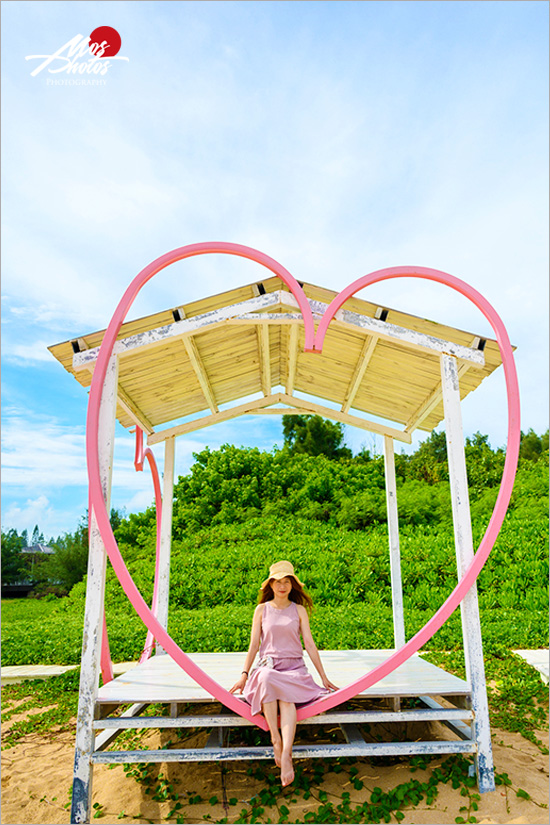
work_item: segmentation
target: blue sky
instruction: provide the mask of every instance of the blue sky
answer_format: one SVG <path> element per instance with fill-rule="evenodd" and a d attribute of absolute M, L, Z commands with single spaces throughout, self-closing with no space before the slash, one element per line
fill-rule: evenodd
<path fill-rule="evenodd" d="M 173 248 L 197 241 L 226 240 L 258 248 L 280 261 L 299 279 L 336 289 L 379 267 L 411 264 L 442 269 L 471 283 L 491 301 L 504 320 L 517 351 L 524 428 L 547 429 L 548 153 L 548 4 L 539 2 L 204 2 L 39 2 L 3 2 L 2 50 L 3 166 L 2 394 L 3 402 L 3 528 L 30 529 L 37 523 L 47 537 L 74 530 L 87 505 L 84 440 L 87 393 L 48 353 L 47 346 L 106 326 L 127 284 L 149 261 Z M 255 280 L 257 269 L 249 262 L 212 256 L 181 263 L 158 275 L 141 293 L 130 315 L 135 318 Z M 47 81 L 69 75 L 30 74 L 39 63 L 26 55 L 51 54 L 75 36 L 105 25 L 118 29 L 126 61 L 113 61 L 102 85 L 55 85 Z M 371 287 L 361 297 L 481 334 L 490 334 L 486 321 L 465 299 L 438 285 L 407 279 Z M 280 422 L 268 416 L 232 421 L 178 440 L 176 470 L 187 472 L 194 451 L 228 442 L 269 449 L 282 441 Z M 505 445 L 506 433 L 504 385 L 500 369 L 463 406 L 465 433 L 486 432 L 493 447 Z M 149 474 L 133 472 L 133 436 L 117 428 L 113 504 L 130 512 L 147 506 L 152 497 Z M 348 429 L 346 438 L 353 449 L 382 447 L 374 436 Z M 154 448 L 162 467 L 162 449 Z"/>

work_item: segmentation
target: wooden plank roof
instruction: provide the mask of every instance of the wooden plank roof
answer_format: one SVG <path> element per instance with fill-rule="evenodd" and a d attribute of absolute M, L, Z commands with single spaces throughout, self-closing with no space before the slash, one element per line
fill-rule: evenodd
<path fill-rule="evenodd" d="M 353 297 L 345 303 L 329 326 L 322 353 L 304 352 L 304 328 L 295 299 L 279 278 L 273 277 L 125 323 L 120 330 L 116 347 L 120 354 L 117 419 L 127 429 L 139 423 L 153 441 L 162 440 L 162 430 L 156 435 L 154 429 L 203 412 L 215 420 L 221 406 L 259 394 L 267 403 L 256 407 L 255 412 L 275 412 L 265 408 L 276 403 L 293 404 L 301 411 L 307 410 L 297 392 L 339 406 L 333 417 L 353 424 L 366 414 L 384 419 L 404 433 L 401 440 L 408 441 L 416 428 L 430 432 L 443 418 L 440 371 L 440 352 L 450 352 L 459 358 L 460 394 L 463 399 L 502 363 L 497 341 Z M 48 347 L 52 355 L 85 387 L 90 386 L 95 360 L 105 329 Z M 312 284 L 302 284 L 316 320 L 337 293 Z"/>

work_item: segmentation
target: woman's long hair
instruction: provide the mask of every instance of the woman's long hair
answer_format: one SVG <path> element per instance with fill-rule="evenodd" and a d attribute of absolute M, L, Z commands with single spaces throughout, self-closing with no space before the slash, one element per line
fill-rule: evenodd
<path fill-rule="evenodd" d="M 293 576 L 289 574 L 288 578 L 291 579 L 292 587 L 291 591 L 288 597 L 291 602 L 302 605 L 307 609 L 308 613 L 311 613 L 313 606 L 313 602 L 311 597 L 303 588 Z M 270 579 L 264 588 L 260 589 L 258 600 L 259 604 L 274 600 L 274 592 L 270 583 L 275 579 Z"/>

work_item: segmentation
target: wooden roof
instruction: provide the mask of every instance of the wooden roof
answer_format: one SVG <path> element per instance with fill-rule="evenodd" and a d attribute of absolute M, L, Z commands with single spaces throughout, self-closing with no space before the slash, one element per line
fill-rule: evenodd
<path fill-rule="evenodd" d="M 442 351 L 458 357 L 461 399 L 475 389 L 501 362 L 497 341 L 352 297 L 330 323 L 322 354 L 304 352 L 304 329 L 295 298 L 278 277 L 272 277 L 123 324 L 115 350 L 120 354 L 117 418 L 124 427 L 140 426 L 149 434 L 149 443 L 198 428 L 195 421 L 156 432 L 156 428 L 205 411 L 200 427 L 242 412 L 280 412 L 274 405 L 291 405 L 288 412 L 314 412 L 410 442 L 414 429 L 430 431 L 443 419 L 440 365 Z M 49 347 L 53 355 L 84 387 L 90 386 L 97 350 L 104 336 L 105 329 Z M 306 282 L 302 285 L 317 320 L 337 293 Z M 251 405 L 249 401 L 231 411 L 220 411 L 220 406 L 256 395 L 261 397 Z M 384 418 L 389 424 L 365 421 L 363 414 Z M 338 405 L 339 410 L 322 406 L 323 400 Z M 294 393 L 316 397 L 308 403 Z"/>

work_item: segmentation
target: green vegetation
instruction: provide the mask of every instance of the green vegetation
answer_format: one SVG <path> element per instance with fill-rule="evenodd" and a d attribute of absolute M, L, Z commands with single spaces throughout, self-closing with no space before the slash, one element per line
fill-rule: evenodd
<path fill-rule="evenodd" d="M 320 648 L 381 648 L 393 646 L 390 579 L 385 504 L 383 459 L 365 451 L 354 457 L 331 458 L 302 451 L 316 433 L 316 444 L 331 453 L 342 449 L 340 430 L 328 429 L 320 418 L 312 427 L 314 417 L 287 428 L 285 448 L 268 452 L 225 445 L 218 451 L 202 450 L 188 475 L 180 478 L 175 488 L 169 631 L 185 650 L 245 650 L 258 586 L 270 564 L 284 557 L 293 562 L 308 586 L 316 604 L 311 623 Z M 485 653 L 490 654 L 513 648 L 534 648 L 547 646 L 548 584 L 548 437 L 529 433 L 522 438 L 520 463 L 510 507 L 496 545 L 478 580 Z M 396 455 L 406 632 L 409 638 L 433 615 L 454 588 L 457 580 L 444 433 L 433 433 L 412 456 Z M 3 664 L 79 663 L 85 588 L 83 578 L 46 613 L 28 611 L 19 621 L 15 605 L 3 606 Z M 479 544 L 496 500 L 504 459 L 503 450 L 492 451 L 486 436 L 476 434 L 466 445 L 474 539 Z M 135 582 L 148 602 L 152 598 L 155 558 L 155 512 L 153 508 L 123 518 L 117 513 L 110 514 L 121 551 Z M 109 566 L 107 575 L 106 608 L 112 656 L 117 661 L 137 659 L 144 645 L 145 631 Z M 84 521 L 74 535 L 59 540 L 57 556 L 50 561 L 49 575 L 69 580 L 73 566 L 83 576 L 87 530 Z M 462 645 L 458 610 L 429 643 L 433 651 L 458 650 Z"/>

